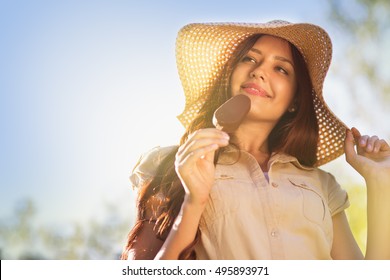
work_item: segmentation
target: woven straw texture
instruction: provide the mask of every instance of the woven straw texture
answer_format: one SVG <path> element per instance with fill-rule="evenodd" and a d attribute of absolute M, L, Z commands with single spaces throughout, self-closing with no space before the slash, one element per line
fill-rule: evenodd
<path fill-rule="evenodd" d="M 333 114 L 324 101 L 322 91 L 325 77 L 330 65 L 332 54 L 332 48 L 331 41 L 327 33 L 320 27 L 307 23 L 294 24 L 283 21 L 274 21 L 263 24 L 226 23 L 192 24 L 187 25 L 180 30 L 176 42 L 176 57 L 179 76 L 184 90 L 186 102 L 184 112 L 177 117 L 186 128 L 195 117 L 203 102 L 203 97 L 215 81 L 224 65 L 240 42 L 254 34 L 268 34 L 283 38 L 295 45 L 304 57 L 313 85 L 313 95 L 315 109 L 319 126 L 319 140 L 317 152 L 317 161 L 316 166 L 322 165 L 336 158 L 344 153 L 343 143 L 347 126 Z"/>

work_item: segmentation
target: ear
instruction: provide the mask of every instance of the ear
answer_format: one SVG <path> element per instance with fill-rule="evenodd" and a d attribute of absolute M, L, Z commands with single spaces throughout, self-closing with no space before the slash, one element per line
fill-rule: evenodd
<path fill-rule="evenodd" d="M 288 112 L 292 113 L 296 111 L 297 109 L 296 99 L 295 97 L 288 108 Z"/>
<path fill-rule="evenodd" d="M 288 110 L 289 113 L 294 113 L 296 111 L 296 107 L 289 107 Z"/>

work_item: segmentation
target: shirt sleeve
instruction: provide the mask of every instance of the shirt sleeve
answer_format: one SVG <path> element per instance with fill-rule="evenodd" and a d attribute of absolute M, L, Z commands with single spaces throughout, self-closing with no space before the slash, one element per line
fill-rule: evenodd
<path fill-rule="evenodd" d="M 149 183 L 153 179 L 157 172 L 157 170 L 163 159 L 173 150 L 175 146 L 163 147 L 158 146 L 141 155 L 138 161 L 134 167 L 132 171 L 129 179 L 133 188 L 138 188 Z"/>
<path fill-rule="evenodd" d="M 328 204 L 332 216 L 336 215 L 350 206 L 350 202 L 349 201 L 347 192 L 343 189 L 341 187 L 332 174 L 328 173 L 325 174 L 327 174 L 327 178 Z"/>

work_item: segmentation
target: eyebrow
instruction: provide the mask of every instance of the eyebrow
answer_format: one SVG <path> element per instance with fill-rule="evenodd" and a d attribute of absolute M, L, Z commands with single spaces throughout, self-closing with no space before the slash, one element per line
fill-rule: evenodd
<path fill-rule="evenodd" d="M 290 64 L 294 67 L 294 64 L 288 59 L 284 57 L 280 56 L 275 56 L 274 59 L 281 61 L 286 62 Z M 259 50 L 255 48 L 252 48 L 249 50 L 258 54 L 262 55 L 262 52 Z"/>

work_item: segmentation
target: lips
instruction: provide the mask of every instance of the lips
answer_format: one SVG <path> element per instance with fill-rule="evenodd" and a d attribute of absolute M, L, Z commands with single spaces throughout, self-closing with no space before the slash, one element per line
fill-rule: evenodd
<path fill-rule="evenodd" d="M 241 86 L 241 88 L 247 93 L 251 95 L 259 96 L 262 97 L 271 98 L 271 96 L 262 88 L 258 85 L 254 83 L 247 83 Z"/>

